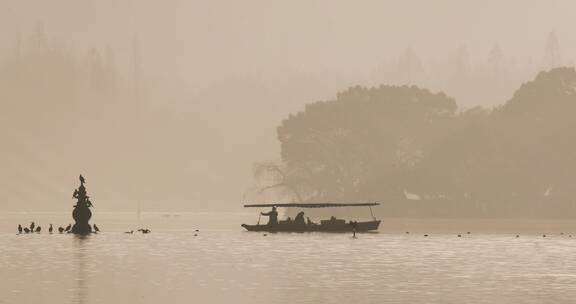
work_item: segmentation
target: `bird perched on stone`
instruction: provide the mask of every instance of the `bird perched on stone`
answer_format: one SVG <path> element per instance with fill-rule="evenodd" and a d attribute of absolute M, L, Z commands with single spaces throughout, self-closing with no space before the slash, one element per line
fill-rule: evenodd
<path fill-rule="evenodd" d="M 37 226 L 35 232 L 40 233 L 41 231 L 41 227 L 39 226 Z"/>
<path fill-rule="evenodd" d="M 59 233 L 63 233 L 65 229 L 63 227 L 59 227 L 58 229 Z"/>
<path fill-rule="evenodd" d="M 26 227 L 25 226 L 24 231 L 25 233 L 29 233 L 30 231 L 30 229 Z"/>
<path fill-rule="evenodd" d="M 19 234 L 21 234 L 23 230 L 22 226 L 19 224 L 18 226 L 18 230 Z"/>
<path fill-rule="evenodd" d="M 51 233 L 53 232 L 53 226 L 51 223 L 48 231 L 50 232 L 48 233 Z"/>
<path fill-rule="evenodd" d="M 65 231 L 68 231 L 66 232 L 70 231 L 70 230 L 72 226 L 70 223 L 65 229 Z"/>

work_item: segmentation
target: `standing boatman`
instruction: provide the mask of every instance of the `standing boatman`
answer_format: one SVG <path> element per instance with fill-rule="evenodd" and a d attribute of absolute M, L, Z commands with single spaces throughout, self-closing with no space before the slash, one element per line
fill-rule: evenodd
<path fill-rule="evenodd" d="M 269 218 L 268 225 L 277 225 L 278 223 L 278 213 L 276 209 L 276 206 L 273 206 L 271 211 L 266 213 L 262 213 L 261 211 L 261 215 L 268 216 Z"/>

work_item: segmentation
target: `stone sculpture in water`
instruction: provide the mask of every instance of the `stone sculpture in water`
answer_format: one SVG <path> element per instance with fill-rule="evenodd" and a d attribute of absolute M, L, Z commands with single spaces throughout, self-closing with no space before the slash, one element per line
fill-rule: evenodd
<path fill-rule="evenodd" d="M 79 188 L 74 191 L 73 198 L 77 199 L 77 202 L 75 206 L 72 215 L 75 222 L 71 230 L 73 234 L 88 234 L 92 232 L 92 229 L 89 221 L 92 215 L 91 209 L 89 208 L 93 206 L 86 191 L 85 182 L 84 176 L 80 175 L 80 180 L 81 184 Z"/>

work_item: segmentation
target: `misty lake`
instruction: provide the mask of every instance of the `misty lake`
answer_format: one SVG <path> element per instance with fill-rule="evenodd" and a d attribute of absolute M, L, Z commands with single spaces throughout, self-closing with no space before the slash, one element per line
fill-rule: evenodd
<path fill-rule="evenodd" d="M 348 234 L 294 233 L 265 234 L 242 231 L 241 223 L 254 223 L 257 219 L 253 214 L 237 213 L 212 214 L 202 213 L 145 213 L 140 220 L 130 213 L 97 213 L 93 219 L 104 232 L 83 238 L 67 234 L 47 234 L 48 224 L 67 225 L 69 213 L 1 213 L 0 218 L 0 273 L 2 277 L 0 303 L 409 303 L 573 303 L 576 296 L 576 238 L 558 234 L 523 234 L 518 238 L 510 234 L 485 233 L 456 235 L 452 233 L 433 233 L 426 237 L 419 233 L 388 232 L 384 219 L 380 233 L 360 234 L 355 240 Z M 16 235 L 17 223 L 28 225 L 33 219 L 44 228 L 41 234 Z M 141 226 L 153 229 L 151 234 L 124 234 L 125 230 L 135 230 Z"/>

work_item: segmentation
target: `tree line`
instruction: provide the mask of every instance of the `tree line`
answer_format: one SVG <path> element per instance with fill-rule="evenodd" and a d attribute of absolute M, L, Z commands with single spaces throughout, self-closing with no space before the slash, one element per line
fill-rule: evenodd
<path fill-rule="evenodd" d="M 576 215 L 576 142 L 574 136 L 576 129 L 576 72 L 574 68 L 562 67 L 539 73 L 535 79 L 523 84 L 505 104 L 490 108 L 477 107 L 470 109 L 460 109 L 455 100 L 443 93 L 436 93 L 414 86 L 352 87 L 337 94 L 335 99 L 308 104 L 303 111 L 288 116 L 276 130 L 281 147 L 281 162 L 258 162 L 253 169 L 260 184 L 260 192 L 274 191 L 285 199 L 293 201 L 352 202 L 379 201 L 388 215 L 405 216 L 496 216 L 516 217 L 567 216 Z"/>

